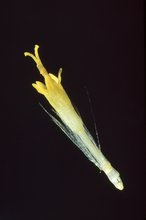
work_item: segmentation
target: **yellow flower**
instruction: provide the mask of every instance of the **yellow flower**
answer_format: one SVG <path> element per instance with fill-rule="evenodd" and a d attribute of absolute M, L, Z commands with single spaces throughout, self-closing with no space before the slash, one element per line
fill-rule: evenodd
<path fill-rule="evenodd" d="M 60 117 L 61 121 L 60 121 L 50 114 L 48 113 L 51 118 L 72 141 L 87 157 L 90 161 L 94 163 L 100 170 L 103 170 L 108 177 L 110 181 L 114 184 L 114 186 L 120 190 L 123 190 L 123 184 L 119 173 L 114 169 L 110 163 L 102 153 L 100 149 L 96 144 L 93 138 L 89 132 L 86 128 L 81 118 L 75 110 L 67 94 L 61 84 L 61 78 L 62 68 L 60 68 L 58 74 L 58 78 L 53 74 L 47 72 L 42 63 L 39 56 L 38 51 L 39 46 L 35 44 L 34 55 L 25 51 L 25 56 L 30 56 L 35 62 L 40 73 L 44 78 L 45 84 L 41 82 L 37 81 L 31 85 L 38 91 L 38 92 L 45 96 L 48 101 L 55 111 L 58 116 Z"/>
<path fill-rule="evenodd" d="M 41 94 L 44 95 L 50 104 L 55 110 L 58 115 L 65 124 L 72 130 L 76 132 L 78 132 L 83 129 L 83 124 L 81 119 L 75 110 L 67 94 L 61 84 L 61 78 L 62 68 L 59 69 L 58 73 L 58 77 L 51 73 L 47 73 L 47 71 L 44 67 L 39 56 L 38 52 L 39 46 L 35 44 L 34 53 L 36 55 L 30 54 L 32 53 L 26 52 L 23 54 L 26 56 L 30 56 L 35 62 L 40 73 L 44 78 L 45 84 L 39 81 L 37 81 L 31 85 Z M 75 120 L 70 120 L 71 118 Z"/>

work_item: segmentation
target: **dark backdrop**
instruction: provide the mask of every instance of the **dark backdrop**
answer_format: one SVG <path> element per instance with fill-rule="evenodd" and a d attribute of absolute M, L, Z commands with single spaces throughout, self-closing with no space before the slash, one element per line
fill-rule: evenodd
<path fill-rule="evenodd" d="M 1 151 L 0 155 L 1 163 L 0 197 L 1 201 L 0 212 L 0 219 L 38 219 L 42 220 L 51 219 L 94 219 L 105 220 L 109 219 L 130 220 L 144 220 L 146 216 L 145 210 L 146 204 L 145 200 L 146 190 L 145 171 L 144 124 L 144 67 L 143 2 L 139 0 L 113 1 L 91 1 L 77 2 L 49 1 L 45 2 L 41 1 L 8 1 L 5 6 L 0 7 L 4 15 L 2 20 L 3 24 L 1 31 L 1 51 L 3 52 L 1 62 Z M 26 50 L 32 52 L 36 43 L 40 45 L 40 54 L 44 64 L 49 72 L 56 73 L 60 67 L 63 67 L 62 82 L 71 99 L 79 111 L 86 125 L 95 138 L 88 99 L 84 88 L 87 87 L 90 94 L 103 152 L 120 173 L 125 187 L 124 191 L 119 191 L 111 184 L 103 173 L 100 174 L 98 169 L 91 163 L 84 156 L 51 121 L 37 103 L 40 102 L 50 109 L 50 107 L 41 95 L 32 88 L 31 83 L 41 79 L 34 63 L 30 58 L 25 58 L 23 54 Z"/>

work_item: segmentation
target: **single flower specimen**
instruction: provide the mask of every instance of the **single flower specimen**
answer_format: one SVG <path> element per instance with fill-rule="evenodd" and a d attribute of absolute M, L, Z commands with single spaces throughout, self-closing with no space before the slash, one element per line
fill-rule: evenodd
<path fill-rule="evenodd" d="M 69 97 L 68 96 L 61 83 L 61 78 L 62 68 L 60 68 L 58 74 L 58 78 L 53 74 L 47 72 L 43 65 L 39 56 L 38 51 L 39 46 L 35 44 L 34 55 L 28 52 L 24 52 L 25 56 L 31 57 L 35 62 L 40 73 L 44 78 L 45 84 L 41 82 L 37 81 L 31 85 L 41 94 L 44 95 L 52 107 L 56 115 L 56 117 L 47 112 L 52 119 L 56 124 L 86 156 L 89 160 L 93 162 L 98 168 L 106 174 L 108 178 L 118 190 L 123 190 L 123 184 L 118 171 L 113 168 L 111 164 L 106 158 L 101 151 L 99 147 L 96 143 L 84 124 L 81 117 L 77 112 L 73 106 Z"/>

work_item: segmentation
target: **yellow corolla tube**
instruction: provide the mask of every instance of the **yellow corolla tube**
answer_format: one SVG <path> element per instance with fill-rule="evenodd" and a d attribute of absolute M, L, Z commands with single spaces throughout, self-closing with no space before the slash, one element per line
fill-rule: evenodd
<path fill-rule="evenodd" d="M 41 82 L 37 81 L 31 85 L 41 94 L 44 95 L 50 104 L 53 108 L 55 113 L 56 113 L 57 117 L 54 116 L 47 112 L 48 114 L 56 124 L 86 156 L 89 160 L 93 162 L 98 168 L 106 174 L 109 179 L 118 190 L 123 190 L 123 184 L 118 171 L 113 168 L 111 164 L 106 158 L 103 154 L 100 149 L 95 142 L 93 138 L 85 126 L 80 115 L 76 111 L 71 102 L 66 92 L 61 84 L 61 78 L 62 68 L 59 69 L 58 73 L 58 77 L 51 73 L 47 72 L 42 63 L 38 53 L 39 46 L 35 44 L 34 54 L 27 52 L 23 54 L 32 58 L 35 62 L 40 73 L 44 78 L 45 84 Z"/>

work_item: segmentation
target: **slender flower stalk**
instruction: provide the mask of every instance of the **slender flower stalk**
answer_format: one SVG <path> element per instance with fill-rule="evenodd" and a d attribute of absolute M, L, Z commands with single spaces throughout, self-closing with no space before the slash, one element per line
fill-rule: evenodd
<path fill-rule="evenodd" d="M 71 102 L 66 92 L 61 84 L 61 78 L 62 68 L 59 69 L 58 73 L 58 77 L 51 73 L 47 73 L 47 72 L 42 63 L 38 53 L 39 46 L 35 44 L 34 54 L 27 52 L 23 54 L 32 58 L 35 62 L 40 73 L 44 78 L 45 84 L 41 82 L 37 81 L 31 85 L 40 93 L 45 96 L 45 97 L 53 108 L 55 112 L 59 119 L 53 116 L 44 109 L 49 115 L 56 124 L 72 141 L 87 157 L 91 161 L 101 170 L 106 174 L 109 179 L 118 190 L 123 190 L 123 184 L 119 174 L 112 166 L 103 154 L 100 149 L 95 142 L 93 138 L 85 126 L 80 116 L 76 111 Z"/>

